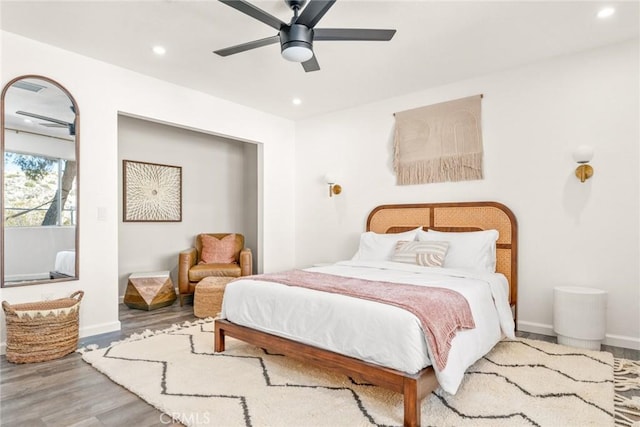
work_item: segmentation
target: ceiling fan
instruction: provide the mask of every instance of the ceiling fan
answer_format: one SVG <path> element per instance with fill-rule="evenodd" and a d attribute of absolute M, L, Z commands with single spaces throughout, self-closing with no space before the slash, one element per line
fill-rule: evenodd
<path fill-rule="evenodd" d="M 316 71 L 320 69 L 319 64 L 313 52 L 313 41 L 390 41 L 397 30 L 390 29 L 375 29 L 315 28 L 315 26 L 333 5 L 336 0 L 309 0 L 306 6 L 307 0 L 284 0 L 294 14 L 289 24 L 244 0 L 218 0 L 245 14 L 266 24 L 279 31 L 278 35 L 257 40 L 214 51 L 217 54 L 224 57 L 256 48 L 273 44 L 280 42 L 282 56 L 288 60 L 301 63 L 306 72 Z"/>
<path fill-rule="evenodd" d="M 49 123 L 38 123 L 42 126 L 48 127 L 52 127 L 67 128 L 70 136 L 75 136 L 75 119 L 73 123 L 41 115 L 24 111 L 16 111 L 16 114 L 18 114 L 33 118 L 45 121 Z M 75 113 L 75 110 L 73 106 L 70 106 L 71 110 Z"/>

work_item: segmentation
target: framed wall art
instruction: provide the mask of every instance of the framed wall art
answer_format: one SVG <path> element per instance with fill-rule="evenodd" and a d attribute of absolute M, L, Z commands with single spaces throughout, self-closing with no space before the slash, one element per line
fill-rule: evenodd
<path fill-rule="evenodd" d="M 123 222 L 180 222 L 182 218 L 182 167 L 127 160 L 123 160 Z"/>

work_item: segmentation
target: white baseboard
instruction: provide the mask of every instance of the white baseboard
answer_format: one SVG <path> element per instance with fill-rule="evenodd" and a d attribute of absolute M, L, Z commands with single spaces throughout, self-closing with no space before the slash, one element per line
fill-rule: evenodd
<path fill-rule="evenodd" d="M 636 350 L 640 350 L 640 338 L 608 334 L 607 334 L 604 341 L 604 344 L 612 346 L 621 347 Z"/>
<path fill-rule="evenodd" d="M 535 333 L 548 336 L 556 336 L 554 331 L 552 325 L 541 324 L 532 322 L 522 321 L 518 321 L 517 330 L 525 332 Z"/>
<path fill-rule="evenodd" d="M 606 334 L 602 344 L 612 346 L 626 348 L 636 350 L 640 350 L 640 338 L 636 337 L 623 336 L 610 334 Z M 553 329 L 553 325 L 542 324 L 524 321 L 518 321 L 518 330 L 525 332 L 535 333 L 548 336 L 557 336 Z"/>
<path fill-rule="evenodd" d="M 115 331 L 119 331 L 121 328 L 121 321 L 114 321 L 116 322 L 111 322 L 95 325 L 89 326 L 91 327 L 80 328 L 79 333 L 79 337 L 86 337 Z"/>
<path fill-rule="evenodd" d="M 33 280 L 49 280 L 50 278 L 49 272 L 45 271 L 40 273 L 20 274 L 6 275 L 4 282 L 17 282 Z"/>

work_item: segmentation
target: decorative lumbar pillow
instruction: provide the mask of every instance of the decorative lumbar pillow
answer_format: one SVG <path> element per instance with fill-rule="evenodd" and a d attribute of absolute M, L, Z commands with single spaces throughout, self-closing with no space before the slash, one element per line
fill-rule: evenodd
<path fill-rule="evenodd" d="M 215 236 L 203 235 L 201 236 L 202 244 L 202 252 L 199 264 L 226 264 L 235 262 L 235 256 L 236 234 L 230 234 L 218 240 Z"/>
<path fill-rule="evenodd" d="M 392 261 L 419 265 L 429 267 L 440 267 L 443 265 L 446 253 L 449 246 L 447 242 L 431 241 L 399 241 L 396 246 Z"/>
<path fill-rule="evenodd" d="M 366 232 L 361 234 L 359 248 L 357 252 L 352 259 L 354 261 L 386 261 L 390 260 L 394 252 L 397 241 L 410 241 L 414 240 L 420 227 L 417 228 L 406 232 L 398 233 L 380 234 L 373 232 Z"/>
<path fill-rule="evenodd" d="M 419 250 L 416 254 L 416 264 L 427 267 L 442 267 L 446 258 L 446 254 L 449 246 L 448 242 L 440 242 L 435 241 L 429 242 L 432 246 L 427 250 Z M 426 242 L 419 242 L 422 243 L 428 243 Z"/>
<path fill-rule="evenodd" d="M 497 230 L 489 230 L 469 232 L 442 232 L 431 230 L 425 232 L 421 230 L 418 234 L 417 241 L 445 241 L 449 243 L 448 249 L 443 266 L 449 268 L 463 268 L 491 272 L 495 272 L 496 266 L 496 244 L 499 234 Z"/>

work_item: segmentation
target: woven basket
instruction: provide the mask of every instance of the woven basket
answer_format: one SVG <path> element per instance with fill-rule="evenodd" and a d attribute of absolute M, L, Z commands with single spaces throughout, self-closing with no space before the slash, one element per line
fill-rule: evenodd
<path fill-rule="evenodd" d="M 222 302 L 225 289 L 227 283 L 234 279 L 233 277 L 206 277 L 196 285 L 194 297 L 194 315 L 199 318 L 214 317 L 218 315 L 221 310 Z"/>
<path fill-rule="evenodd" d="M 78 342 L 79 330 L 79 314 L 80 302 L 84 294 L 84 291 L 76 291 L 68 298 L 11 305 L 5 301 L 1 302 L 5 315 L 7 336 L 6 341 L 6 357 L 9 362 L 18 363 L 30 363 L 46 361 L 62 357 L 76 350 Z"/>

